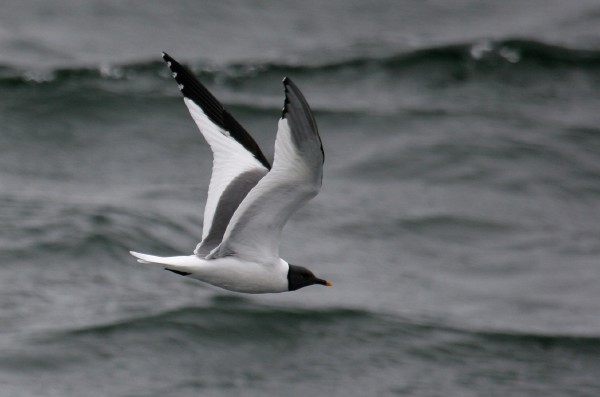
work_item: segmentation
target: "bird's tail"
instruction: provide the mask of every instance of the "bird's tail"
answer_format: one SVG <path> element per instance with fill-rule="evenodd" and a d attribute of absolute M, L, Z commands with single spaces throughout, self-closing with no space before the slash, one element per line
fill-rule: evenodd
<path fill-rule="evenodd" d="M 163 257 L 139 253 L 138 252 L 130 251 L 130 254 L 137 258 L 137 261 L 141 263 L 159 264 L 166 268 L 175 269 L 183 268 L 191 266 L 196 265 L 202 260 L 195 255 L 181 256 Z"/>
<path fill-rule="evenodd" d="M 132 251 L 128 251 L 132 256 L 136 257 L 138 262 L 141 263 L 147 264 L 152 263 L 160 264 L 163 258 L 156 256 L 145 254 L 140 253 Z"/>

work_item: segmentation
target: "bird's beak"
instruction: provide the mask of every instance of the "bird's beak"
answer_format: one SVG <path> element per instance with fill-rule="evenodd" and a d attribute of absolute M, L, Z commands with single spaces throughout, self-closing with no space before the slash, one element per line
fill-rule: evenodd
<path fill-rule="evenodd" d="M 324 280 L 320 279 L 318 279 L 318 284 L 324 285 L 327 286 L 333 286 L 333 284 L 329 281 Z"/>

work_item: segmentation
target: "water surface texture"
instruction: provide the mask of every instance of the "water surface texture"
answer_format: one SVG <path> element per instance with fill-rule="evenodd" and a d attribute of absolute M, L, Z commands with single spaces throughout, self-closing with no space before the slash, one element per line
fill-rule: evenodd
<path fill-rule="evenodd" d="M 84 0 L 10 1 L 2 3 L 0 30 L 0 397 L 116 396 L 599 396 L 600 390 L 600 4 L 595 1 L 328 1 L 233 2 Z M 199 239 L 212 159 L 159 55 L 164 50 L 191 68 L 252 134 L 270 159 L 283 97 L 282 77 L 289 76 L 300 86 L 316 114 L 326 154 L 323 190 L 285 228 L 281 251 L 287 261 L 307 266 L 334 283 L 334 288 L 311 287 L 293 293 L 264 296 L 235 295 L 156 268 L 138 265 L 127 250 L 169 255 L 191 252 Z"/>

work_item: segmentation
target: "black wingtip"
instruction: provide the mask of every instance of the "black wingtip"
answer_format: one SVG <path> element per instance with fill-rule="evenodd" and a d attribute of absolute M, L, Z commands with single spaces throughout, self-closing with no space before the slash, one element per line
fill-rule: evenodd
<path fill-rule="evenodd" d="M 312 131 L 314 131 L 321 145 L 321 153 L 323 156 L 323 161 L 325 161 L 325 153 L 323 150 L 323 146 L 315 118 L 311 109 L 306 99 L 296 84 L 288 77 L 283 77 L 283 84 L 285 91 L 285 98 L 283 102 L 283 108 L 281 111 L 281 118 L 286 119 L 290 117 L 290 122 L 294 123 L 293 119 L 298 120 L 298 115 L 300 115 L 308 125 Z M 294 104 L 290 103 L 290 97 Z"/>
<path fill-rule="evenodd" d="M 296 96 L 297 95 L 308 114 L 311 114 L 312 118 L 312 112 L 307 102 L 302 93 L 295 83 L 287 76 L 283 78 L 282 82 L 284 86 L 285 97 L 284 101 L 284 105 L 282 110 L 282 114 L 281 119 L 285 118 L 288 112 L 289 100 L 288 95 L 290 91 L 294 92 Z M 316 122 L 314 125 L 316 126 Z"/>
<path fill-rule="evenodd" d="M 288 113 L 288 107 L 289 101 L 287 93 L 288 93 L 288 85 L 289 85 L 291 81 L 289 77 L 285 76 L 282 81 L 282 83 L 284 86 L 284 90 L 285 94 L 284 103 L 282 110 L 281 118 L 283 119 L 286 118 L 286 114 Z"/>
<path fill-rule="evenodd" d="M 220 103 L 195 77 L 192 72 L 178 62 L 164 51 L 162 57 L 171 71 L 173 77 L 178 84 L 180 90 L 184 97 L 190 99 L 202 108 L 203 110 L 212 121 L 223 128 L 226 128 L 223 118 L 224 114 L 224 108 Z"/>
<path fill-rule="evenodd" d="M 196 79 L 193 73 L 163 51 L 162 56 L 172 73 L 173 78 L 175 79 L 183 96 L 198 105 L 210 120 L 215 124 L 224 130 L 229 132 L 233 138 L 237 141 L 256 157 L 258 161 L 268 169 L 272 167 L 260 149 L 258 145 L 244 128 L 226 111 L 222 105 L 202 83 Z"/>
<path fill-rule="evenodd" d="M 163 59 L 167 64 L 169 66 L 170 66 L 169 63 L 173 60 L 171 56 L 165 52 L 163 51 L 161 54 L 161 55 Z"/>

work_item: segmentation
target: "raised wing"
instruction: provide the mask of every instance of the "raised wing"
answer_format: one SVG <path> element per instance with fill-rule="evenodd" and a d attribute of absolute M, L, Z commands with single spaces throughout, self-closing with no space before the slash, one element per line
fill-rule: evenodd
<path fill-rule="evenodd" d="M 245 129 L 226 111 L 218 100 L 185 68 L 167 54 L 163 52 L 163 58 L 167 63 L 184 97 L 184 101 L 191 115 L 213 152 L 213 166 L 204 213 L 202 240 L 194 251 L 197 256 L 205 256 L 220 244 L 230 219 L 239 205 L 249 192 L 268 172 L 270 165 L 257 144 Z"/>
<path fill-rule="evenodd" d="M 233 255 L 261 262 L 273 262 L 279 259 L 279 245 L 282 229 L 291 215 L 309 200 L 318 194 L 322 181 L 324 154 L 316 123 L 309 106 L 299 89 L 288 77 L 283 80 L 286 96 L 276 138 L 274 161 L 271 171 L 251 190 L 235 212 L 227 228 L 222 243 L 207 257 L 214 258 Z"/>

